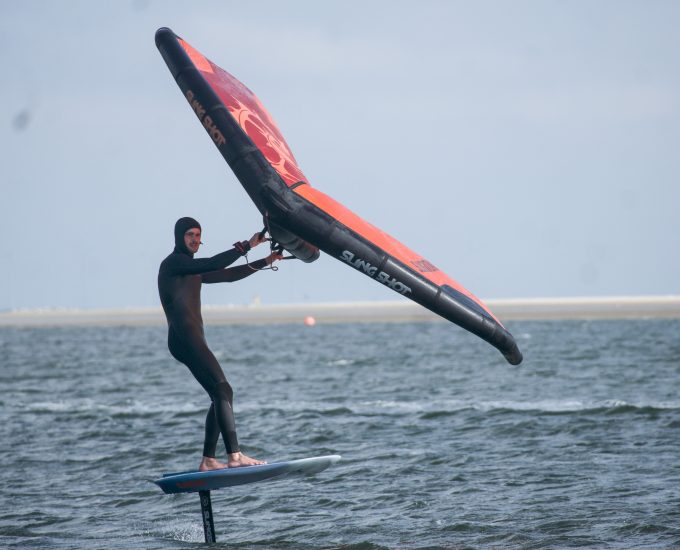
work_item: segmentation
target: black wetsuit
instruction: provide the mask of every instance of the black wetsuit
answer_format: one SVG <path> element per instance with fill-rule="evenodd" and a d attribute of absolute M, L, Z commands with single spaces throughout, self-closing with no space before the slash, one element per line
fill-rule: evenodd
<path fill-rule="evenodd" d="M 208 347 L 205 339 L 201 311 L 200 291 L 202 283 L 233 282 L 244 278 L 267 266 L 264 259 L 251 264 L 224 269 L 245 254 L 248 242 L 240 243 L 238 247 L 207 258 L 195 259 L 184 244 L 184 234 L 188 229 L 201 226 L 191 218 L 181 218 L 177 223 L 175 230 L 175 249 L 159 266 L 158 285 L 161 302 L 168 322 L 168 347 L 173 357 L 185 364 L 209 395 L 212 402 L 206 417 L 203 456 L 215 458 L 217 442 L 221 432 L 228 453 L 239 452 L 233 410 L 233 391 L 214 355 Z"/>

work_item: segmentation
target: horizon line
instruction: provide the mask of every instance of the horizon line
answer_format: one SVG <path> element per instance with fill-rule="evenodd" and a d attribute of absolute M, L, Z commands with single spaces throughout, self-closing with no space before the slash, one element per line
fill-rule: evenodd
<path fill-rule="evenodd" d="M 305 317 L 314 317 L 318 323 L 446 321 L 439 316 L 416 303 L 404 299 L 385 301 L 302 302 L 283 304 L 263 304 L 257 301 L 246 304 L 207 304 L 202 307 L 203 317 L 207 324 L 236 324 L 301 323 Z M 547 298 L 508 298 L 483 300 L 501 321 L 527 320 L 655 318 L 680 318 L 680 295 L 631 295 L 625 296 L 559 297 Z M 108 325 L 164 325 L 166 321 L 161 306 L 149 307 L 87 308 L 58 307 L 24 308 L 0 311 L 0 327 L 13 326 Z"/>

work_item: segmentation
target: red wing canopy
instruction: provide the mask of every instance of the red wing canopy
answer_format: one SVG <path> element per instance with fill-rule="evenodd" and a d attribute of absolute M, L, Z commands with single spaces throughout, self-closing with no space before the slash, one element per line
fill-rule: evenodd
<path fill-rule="evenodd" d="M 270 226 L 273 236 L 299 257 L 298 243 L 317 248 L 484 339 L 499 349 L 511 364 L 519 364 L 523 359 L 514 339 L 482 301 L 427 260 L 386 233 L 364 220 L 330 197 L 310 185 L 274 120 L 250 89 L 167 28 L 161 28 L 156 32 L 156 44 L 180 88 L 204 127 Z"/>
<path fill-rule="evenodd" d="M 289 186 L 298 182 L 306 180 L 286 142 L 273 119 L 251 90 L 226 71 L 214 64 L 185 41 L 178 37 L 179 43 L 210 86 L 215 92 L 234 119 L 262 153 L 284 182 Z"/>

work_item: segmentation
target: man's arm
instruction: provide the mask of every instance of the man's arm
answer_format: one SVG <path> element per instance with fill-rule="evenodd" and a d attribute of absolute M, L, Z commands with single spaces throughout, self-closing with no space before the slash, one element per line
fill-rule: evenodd
<path fill-rule="evenodd" d="M 183 254 L 176 254 L 172 255 L 172 261 L 167 267 L 169 274 L 181 276 L 188 275 L 200 274 L 225 268 L 245 254 L 235 248 L 208 258 L 192 258 Z"/>
<path fill-rule="evenodd" d="M 250 264 L 237 266 L 232 268 L 217 270 L 202 274 L 202 282 L 207 284 L 227 282 L 234 282 L 245 278 L 260 270 L 264 269 L 275 261 L 280 260 L 282 256 L 277 253 L 272 253 L 266 258 L 253 262 Z"/>
<path fill-rule="evenodd" d="M 233 249 L 221 253 L 209 258 L 200 258 L 196 259 L 182 254 L 178 254 L 172 255 L 172 261 L 167 267 L 170 275 L 175 275 L 179 276 L 201 274 L 222 269 L 230 265 L 235 261 L 246 254 L 253 247 L 264 241 L 263 237 L 258 232 L 248 241 L 243 241 L 235 244 Z"/>

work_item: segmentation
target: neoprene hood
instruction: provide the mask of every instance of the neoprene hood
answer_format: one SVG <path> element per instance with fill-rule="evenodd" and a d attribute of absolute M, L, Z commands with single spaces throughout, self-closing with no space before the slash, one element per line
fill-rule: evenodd
<path fill-rule="evenodd" d="M 174 230 L 175 244 L 175 250 L 191 256 L 193 256 L 186 247 L 184 241 L 184 235 L 188 229 L 197 228 L 201 231 L 201 224 L 196 220 L 190 217 L 183 217 L 176 221 Z"/>

